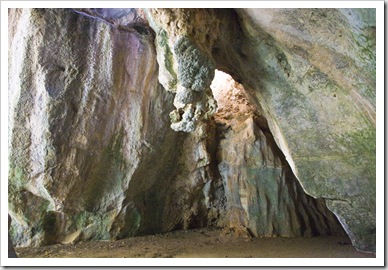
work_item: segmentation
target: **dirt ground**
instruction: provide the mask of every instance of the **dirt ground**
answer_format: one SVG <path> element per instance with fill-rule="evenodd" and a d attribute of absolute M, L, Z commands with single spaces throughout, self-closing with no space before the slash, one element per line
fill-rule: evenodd
<path fill-rule="evenodd" d="M 357 252 L 350 242 L 349 237 L 332 237 L 292 238 L 259 238 L 237 237 L 219 230 L 213 229 L 197 229 L 186 231 L 178 231 L 162 234 L 136 237 L 114 241 L 103 241 L 81 242 L 71 245 L 66 245 L 58 244 L 44 247 L 26 248 L 15 248 L 18 256 L 24 258 L 146 258 L 262 258 L 374 258 L 375 254 L 368 254 Z"/>

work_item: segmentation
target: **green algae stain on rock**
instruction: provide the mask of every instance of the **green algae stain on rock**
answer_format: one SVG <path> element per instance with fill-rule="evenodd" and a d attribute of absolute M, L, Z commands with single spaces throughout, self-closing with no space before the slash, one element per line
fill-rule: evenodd
<path fill-rule="evenodd" d="M 15 188 L 20 188 L 25 184 L 27 183 L 26 174 L 23 169 L 23 168 L 13 163 L 10 164 L 9 173 L 9 186 L 13 186 Z"/>
<path fill-rule="evenodd" d="M 349 132 L 344 135 L 340 142 L 344 146 L 349 149 L 351 149 L 352 155 L 348 159 L 344 159 L 349 163 L 350 166 L 354 166 L 359 169 L 360 177 L 365 177 L 365 179 L 370 179 L 371 185 L 370 189 L 372 190 L 375 186 L 376 168 L 376 130 L 374 127 L 370 127 L 361 130 Z"/>
<path fill-rule="evenodd" d="M 138 230 L 140 226 L 141 220 L 141 216 L 136 207 L 130 207 L 127 211 L 126 215 L 125 216 L 125 227 L 120 233 L 117 237 L 120 238 L 130 237 L 135 235 Z"/>
<path fill-rule="evenodd" d="M 103 213 L 82 211 L 75 214 L 71 219 L 70 225 L 68 229 L 70 233 L 78 231 L 81 232 L 78 240 L 106 240 L 110 239 L 109 231 L 112 220 L 115 215 L 115 211 L 111 211 Z"/>
<path fill-rule="evenodd" d="M 122 151 L 123 147 L 124 132 L 122 127 L 120 132 L 111 138 L 111 140 L 103 151 L 99 162 L 94 167 L 89 177 L 90 183 L 86 189 L 85 200 L 85 206 L 86 210 L 91 212 L 105 209 L 110 203 L 114 203 L 115 194 L 122 188 L 122 184 L 126 176 L 125 172 L 127 167 L 126 161 Z"/>
<path fill-rule="evenodd" d="M 109 232 L 111 237 L 111 238 L 120 239 L 136 235 L 140 227 L 142 218 L 140 213 L 136 206 L 133 202 L 131 202 L 124 206 L 120 212 L 116 217 L 113 223 Z"/>
<path fill-rule="evenodd" d="M 45 235 L 45 228 L 41 225 L 46 225 L 44 219 L 47 212 L 52 210 L 51 202 L 43 198 L 32 193 L 24 188 L 16 190 L 17 194 L 10 195 L 9 199 L 18 200 L 18 206 L 10 207 L 10 214 L 14 217 L 11 228 L 12 228 L 12 233 L 11 235 L 13 243 L 16 245 L 27 242 L 37 245 L 44 244 L 45 240 L 41 236 Z"/>
<path fill-rule="evenodd" d="M 312 157 L 296 158 L 295 160 L 298 165 L 300 178 L 304 179 L 303 184 L 304 188 L 312 195 L 316 197 L 342 198 L 344 199 L 360 195 L 361 191 L 368 192 L 372 198 L 375 194 L 375 187 L 376 159 L 375 155 L 376 151 L 376 136 L 374 126 L 356 131 L 350 131 L 346 132 L 336 139 L 338 149 L 334 152 L 328 152 L 318 158 Z"/>
<path fill-rule="evenodd" d="M 162 61 L 164 65 L 163 66 L 167 71 L 169 74 L 169 78 L 167 81 L 167 90 L 171 91 L 176 90 L 177 78 L 173 65 L 174 63 L 173 55 L 171 51 L 169 44 L 168 46 L 168 41 L 167 32 L 164 30 L 162 28 L 156 38 L 158 46 L 156 47 L 162 49 L 163 54 L 158 54 L 158 57 L 163 58 L 164 58 L 164 61 Z"/>
<path fill-rule="evenodd" d="M 214 77 L 215 71 L 215 64 L 211 57 L 204 52 L 193 42 L 187 37 L 183 36 L 177 40 L 174 46 L 174 51 L 177 59 L 178 65 L 178 79 L 180 84 L 184 87 L 191 89 L 195 91 L 203 91 L 209 87 Z"/>

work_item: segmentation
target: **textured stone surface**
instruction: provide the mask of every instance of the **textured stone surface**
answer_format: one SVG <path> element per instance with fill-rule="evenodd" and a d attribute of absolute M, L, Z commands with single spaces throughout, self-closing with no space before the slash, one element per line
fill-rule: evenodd
<path fill-rule="evenodd" d="M 341 231 L 333 215 L 327 211 L 325 204 L 336 215 L 357 249 L 364 251 L 375 251 L 375 56 L 374 12 L 370 10 L 298 9 L 248 9 L 235 11 L 231 9 L 111 9 L 21 9 L 9 11 L 9 212 L 12 218 L 11 238 L 16 245 L 40 245 L 54 243 L 71 243 L 82 240 L 123 238 L 128 236 L 207 226 L 241 227 L 258 236 L 300 236 L 336 234 Z M 245 87 L 244 96 L 234 90 L 224 92 L 216 98 L 221 106 L 214 117 L 217 107 L 210 86 L 215 68 L 226 71 Z M 234 102 L 222 104 L 222 96 Z"/>
<path fill-rule="evenodd" d="M 157 50 L 159 67 L 159 79 L 162 85 L 169 91 L 176 93 L 174 103 L 176 109 L 171 114 L 171 128 L 177 131 L 192 132 L 196 129 L 196 125 L 203 119 L 207 119 L 217 108 L 211 93 L 210 86 L 214 76 L 214 62 L 210 55 L 210 49 L 216 35 L 218 27 L 218 21 L 213 10 L 197 9 L 147 9 L 145 12 L 150 20 L 150 24 L 156 33 L 156 46 Z"/>
<path fill-rule="evenodd" d="M 101 20 L 80 15 L 71 10 L 24 9 L 11 11 L 10 29 L 11 29 L 9 86 L 10 106 L 10 158 L 9 187 L 10 213 L 13 219 L 11 234 L 16 245 L 32 245 L 93 239 L 107 239 L 136 233 L 141 225 L 145 231 L 158 225 L 158 219 L 147 220 L 147 215 L 162 215 L 163 196 L 153 196 L 156 191 L 168 189 L 168 180 L 175 161 L 178 134 L 170 129 L 168 114 L 172 107 L 173 97 L 164 91 L 157 81 L 158 72 L 152 34 L 116 28 Z M 145 211 L 143 205 L 151 201 L 155 208 Z"/>
<path fill-rule="evenodd" d="M 192 228 L 218 224 L 223 210 L 223 188 L 211 157 L 215 152 L 215 134 L 210 122 L 200 124 L 192 134 L 175 133 L 170 127 L 169 114 L 173 108 L 174 97 L 159 84 L 153 33 L 150 29 L 138 31 L 138 25 L 115 15 L 114 20 L 96 17 L 107 12 L 98 13 L 87 10 L 22 9 L 10 11 L 9 89 L 10 131 L 9 211 L 12 218 L 11 237 L 16 245 L 21 246 L 50 244 L 59 242 L 65 244 L 94 239 L 112 239 L 166 231 L 181 228 Z M 131 13 L 122 12 L 124 17 Z"/>
<path fill-rule="evenodd" d="M 16 258 L 18 257 L 14 249 L 10 234 L 8 232 L 8 258 Z M 8 214 L 8 231 L 9 231 L 11 223 L 12 220 L 10 216 Z"/>
<path fill-rule="evenodd" d="M 219 107 L 215 117 L 216 123 L 219 127 L 220 142 L 217 159 L 219 163 L 218 167 L 224 183 L 227 205 L 227 216 L 228 226 L 237 230 L 241 227 L 246 228 L 252 235 L 270 237 L 277 236 L 290 237 L 339 234 L 343 231 L 336 218 L 327 208 L 323 199 L 315 199 L 305 194 L 303 190 L 291 171 L 283 155 L 276 145 L 267 125 L 266 121 L 249 101 L 245 90 L 242 85 L 237 83 L 228 75 L 218 71 L 215 82 L 211 86 Z"/>
<path fill-rule="evenodd" d="M 328 206 L 337 216 L 350 236 L 355 247 L 364 251 L 374 251 L 375 247 L 375 105 L 375 37 L 374 10 L 294 9 L 246 9 L 238 11 L 238 15 L 229 14 L 221 25 L 220 36 L 213 49 L 213 54 L 217 67 L 228 72 L 251 90 L 252 94 L 260 105 L 262 114 L 268 119 L 268 124 L 277 144 L 284 154 L 293 171 L 306 193 L 317 198 L 326 198 Z"/>
<path fill-rule="evenodd" d="M 373 252 L 375 248 L 375 118 L 375 15 L 372 9 L 238 9 L 237 13 L 232 10 L 188 10 L 182 11 L 162 9 L 151 13 L 158 27 L 151 25 L 154 29 L 161 27 L 166 31 L 170 48 L 182 33 L 193 40 L 205 51 L 210 51 L 218 69 L 224 70 L 246 86 L 258 111 L 267 119 L 269 128 L 292 170 L 305 192 L 313 197 L 326 199 L 328 207 L 334 212 L 351 238 L 354 246 L 359 250 Z M 197 23 L 185 26 L 188 17 L 193 23 L 198 16 L 204 20 L 198 24 L 198 31 L 192 30 Z M 207 24 L 206 19 L 213 24 L 212 30 L 204 30 L 202 26 Z M 203 42 L 210 31 L 212 39 L 207 43 Z M 160 73 L 164 72 L 163 63 L 159 61 Z"/>
<path fill-rule="evenodd" d="M 125 28 L 130 31 L 141 31 L 142 27 L 146 31 L 146 27 L 148 24 L 144 14 L 141 10 L 133 8 L 79 8 L 77 9 L 73 9 L 77 12 L 86 16 L 89 16 L 95 19 L 104 21 L 108 23 L 121 28 Z"/>

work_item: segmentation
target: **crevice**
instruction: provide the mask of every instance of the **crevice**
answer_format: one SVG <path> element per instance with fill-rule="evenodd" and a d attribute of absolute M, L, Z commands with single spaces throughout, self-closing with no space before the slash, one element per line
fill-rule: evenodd
<path fill-rule="evenodd" d="M 283 153 L 277 145 L 268 125 L 268 121 L 250 101 L 247 93 L 242 85 L 236 82 L 229 76 L 218 71 L 212 85 L 213 94 L 218 104 L 218 110 L 214 117 L 214 121 L 217 128 L 217 159 L 218 169 L 223 181 L 227 206 L 226 210 L 227 220 L 225 226 L 232 228 L 244 227 L 254 232 L 256 236 L 287 236 L 344 235 L 344 231 L 333 213 L 328 210 L 323 198 L 315 199 L 305 193 L 299 182 L 294 175 Z M 242 201 L 240 196 L 246 196 L 246 200 Z M 237 207 L 241 209 L 237 212 L 233 210 Z"/>
<path fill-rule="evenodd" d="M 130 11 L 127 13 L 119 13 L 115 16 L 109 15 L 111 16 L 106 16 L 106 14 L 100 13 L 98 9 L 80 9 L 72 8 L 71 10 L 76 13 L 82 16 L 96 20 L 100 21 L 120 30 L 130 32 L 135 32 L 141 35 L 145 36 L 150 35 L 155 36 L 154 32 L 149 26 L 144 18 L 140 15 L 138 10 L 133 8 L 128 10 Z M 123 18 L 128 17 L 127 20 Z"/>

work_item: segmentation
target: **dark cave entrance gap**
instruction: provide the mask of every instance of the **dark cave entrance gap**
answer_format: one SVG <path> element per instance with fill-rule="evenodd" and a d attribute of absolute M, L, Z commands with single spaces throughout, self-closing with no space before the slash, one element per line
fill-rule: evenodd
<path fill-rule="evenodd" d="M 235 80 L 232 76 L 221 70 L 216 69 L 211 89 L 218 106 L 214 119 L 217 129 L 217 149 L 216 160 L 224 188 L 227 203 L 226 214 L 229 228 L 244 228 L 252 235 L 258 237 L 272 237 L 276 236 L 285 237 L 303 237 L 336 235 L 341 236 L 346 235 L 337 218 L 327 207 L 324 198 L 314 198 L 306 194 L 287 161 L 285 156 L 278 146 L 270 129 L 266 118 L 261 112 L 261 106 L 239 80 Z M 227 147 L 235 148 L 230 151 L 237 156 L 241 154 L 241 160 L 231 157 L 228 153 Z M 247 131 L 251 133 L 253 137 L 244 137 Z M 245 133 L 241 133 L 241 129 L 247 129 Z M 251 157 L 261 155 L 261 158 Z"/>

